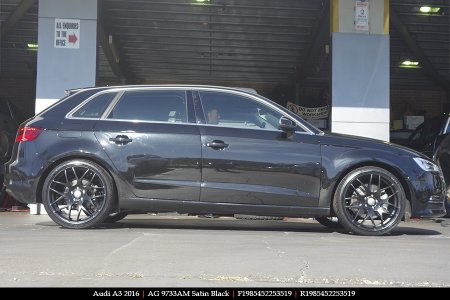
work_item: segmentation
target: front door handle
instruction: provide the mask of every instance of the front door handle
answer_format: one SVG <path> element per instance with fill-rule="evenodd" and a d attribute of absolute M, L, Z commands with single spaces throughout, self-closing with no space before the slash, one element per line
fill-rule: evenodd
<path fill-rule="evenodd" d="M 125 145 L 133 141 L 126 135 L 119 135 L 114 138 L 110 138 L 109 141 L 111 141 L 119 145 Z"/>
<path fill-rule="evenodd" d="M 229 146 L 229 144 L 227 144 L 224 142 L 220 140 L 214 140 L 211 142 L 209 142 L 205 145 L 208 147 L 210 147 L 214 149 L 223 149 Z"/>

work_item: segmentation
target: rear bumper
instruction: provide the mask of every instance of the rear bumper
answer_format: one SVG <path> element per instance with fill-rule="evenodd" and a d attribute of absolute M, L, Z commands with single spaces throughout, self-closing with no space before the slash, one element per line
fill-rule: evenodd
<path fill-rule="evenodd" d="M 36 190 L 38 181 L 38 177 L 35 177 L 22 171 L 17 165 L 15 161 L 11 161 L 5 164 L 4 185 L 8 193 L 14 198 L 18 201 L 22 203 L 27 204 L 37 203 L 36 198 Z M 26 170 L 26 168 L 23 169 Z"/>

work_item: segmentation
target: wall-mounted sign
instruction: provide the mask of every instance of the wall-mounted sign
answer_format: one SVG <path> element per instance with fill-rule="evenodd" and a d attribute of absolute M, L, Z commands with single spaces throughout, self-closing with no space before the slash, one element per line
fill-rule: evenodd
<path fill-rule="evenodd" d="M 80 19 L 55 19 L 55 34 L 54 47 L 59 48 L 78 49 L 80 44 Z"/>
<path fill-rule="evenodd" d="M 367 1 L 356 1 L 355 4 L 355 29 L 357 30 L 368 31 L 369 29 L 369 2 Z"/>
<path fill-rule="evenodd" d="M 291 102 L 287 102 L 287 109 L 288 109 L 301 117 L 305 119 L 315 120 L 320 119 L 327 118 L 329 113 L 329 106 L 325 106 L 313 108 L 300 106 L 295 104 Z"/>

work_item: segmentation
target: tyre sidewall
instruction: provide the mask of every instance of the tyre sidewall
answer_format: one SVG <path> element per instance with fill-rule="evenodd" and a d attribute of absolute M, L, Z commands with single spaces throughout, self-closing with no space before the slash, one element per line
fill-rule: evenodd
<path fill-rule="evenodd" d="M 42 190 L 42 202 L 50 218 L 56 223 L 66 228 L 75 229 L 82 229 L 96 226 L 102 223 L 109 215 L 113 208 L 116 199 L 114 189 L 114 185 L 112 177 L 102 167 L 95 163 L 87 160 L 79 159 L 64 162 L 56 166 L 47 176 L 44 182 Z M 105 200 L 98 214 L 93 218 L 85 222 L 76 223 L 76 224 L 65 221 L 54 211 L 50 204 L 50 200 L 48 192 L 50 184 L 55 176 L 63 170 L 71 166 L 76 167 L 84 166 L 95 170 L 101 176 L 105 184 Z"/>
<path fill-rule="evenodd" d="M 387 234 L 399 224 L 404 214 L 407 201 L 403 187 L 397 178 L 390 172 L 384 169 L 377 167 L 362 167 L 351 171 L 341 180 L 334 195 L 333 203 L 333 207 L 341 225 L 350 232 L 360 235 L 377 236 Z M 345 206 L 344 193 L 347 185 L 352 182 L 356 178 L 366 173 L 378 174 L 388 178 L 391 182 L 395 184 L 398 191 L 398 196 L 400 209 L 395 218 L 388 227 L 377 231 L 371 231 L 363 229 L 354 225 L 347 214 Z"/>

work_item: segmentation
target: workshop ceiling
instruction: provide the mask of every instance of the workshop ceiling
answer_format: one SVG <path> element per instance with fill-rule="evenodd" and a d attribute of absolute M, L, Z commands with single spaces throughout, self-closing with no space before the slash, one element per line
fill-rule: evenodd
<path fill-rule="evenodd" d="M 118 82 L 137 83 L 185 82 L 208 83 L 238 83 L 242 86 L 247 83 L 290 84 L 296 81 L 306 85 L 327 86 L 329 79 L 329 58 L 325 45 L 329 44 L 329 34 L 322 33 L 329 28 L 329 1 L 307 0 L 212 0 L 201 3 L 195 0 L 150 1 L 140 0 L 101 0 L 100 5 L 97 78 L 100 83 Z M 449 0 L 432 0 L 431 6 L 440 8 L 439 12 L 431 14 L 419 12 L 419 7 L 426 1 L 410 0 L 391 0 L 391 23 L 390 27 L 391 47 L 391 85 L 415 88 L 428 87 L 435 88 L 449 86 L 449 43 Z M 38 1 L 26 0 L 1 0 L 0 8 L 1 34 L 0 77 L 28 78 L 36 75 L 37 51 L 29 49 L 28 44 L 37 43 Z M 406 59 L 417 60 L 421 63 L 417 68 L 400 68 L 400 62 Z"/>

